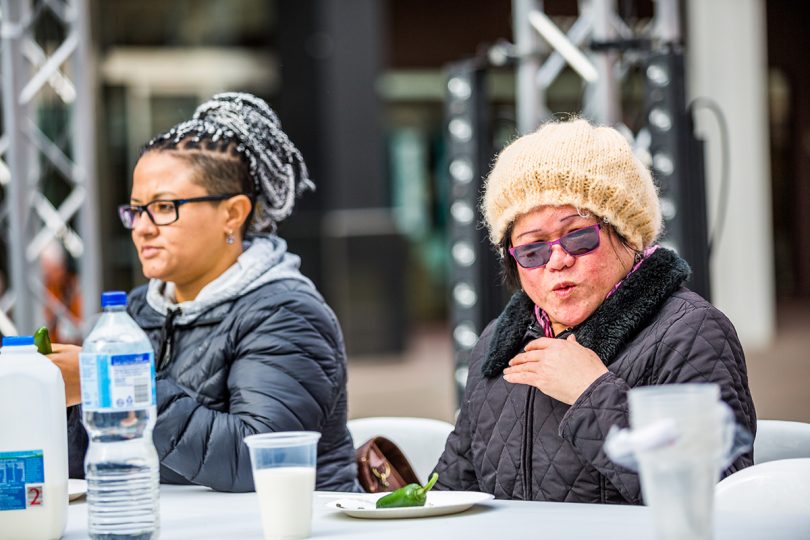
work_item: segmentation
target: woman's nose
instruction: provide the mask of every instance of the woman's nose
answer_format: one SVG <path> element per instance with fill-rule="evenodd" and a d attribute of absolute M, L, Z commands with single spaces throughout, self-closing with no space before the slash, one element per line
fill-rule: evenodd
<path fill-rule="evenodd" d="M 145 211 L 134 216 L 132 232 L 143 235 L 148 235 L 155 232 L 156 226 L 150 218 L 150 217 Z"/>
<path fill-rule="evenodd" d="M 547 269 L 552 270 L 561 270 L 572 265 L 575 258 L 564 250 L 560 244 L 556 244 L 551 247 L 552 252 L 549 261 L 546 266 Z"/>

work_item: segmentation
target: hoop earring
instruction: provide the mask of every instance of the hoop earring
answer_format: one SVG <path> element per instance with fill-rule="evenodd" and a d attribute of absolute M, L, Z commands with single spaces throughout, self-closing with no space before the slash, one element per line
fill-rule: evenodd
<path fill-rule="evenodd" d="M 226 244 L 230 245 L 234 244 L 235 240 L 234 234 L 230 232 L 226 234 L 226 240 L 225 238 Z"/>

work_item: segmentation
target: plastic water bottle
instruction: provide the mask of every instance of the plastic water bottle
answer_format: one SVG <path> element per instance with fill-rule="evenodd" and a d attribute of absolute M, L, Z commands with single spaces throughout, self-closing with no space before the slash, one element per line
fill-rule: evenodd
<path fill-rule="evenodd" d="M 0 538 L 12 538 L 18 540 L 45 540 L 61 538 L 66 525 L 68 496 L 68 468 L 64 382 L 60 371 L 50 360 L 38 353 L 32 336 L 3 337 L 0 353 Z"/>
<path fill-rule="evenodd" d="M 159 463 L 152 439 L 152 432 L 156 418 L 156 399 L 154 351 L 148 338 L 126 311 L 127 296 L 125 292 L 104 292 L 101 298 L 103 313 L 84 342 L 80 356 L 80 365 L 83 423 L 90 439 L 85 461 L 85 473 L 88 486 L 88 529 L 91 539 L 154 539 L 159 537 Z"/>

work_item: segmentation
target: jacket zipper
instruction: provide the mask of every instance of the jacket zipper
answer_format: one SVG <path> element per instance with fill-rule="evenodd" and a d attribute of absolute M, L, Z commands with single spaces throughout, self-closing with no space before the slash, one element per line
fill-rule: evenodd
<path fill-rule="evenodd" d="M 522 463 L 523 473 L 523 499 L 527 501 L 532 501 L 532 465 L 533 443 L 533 404 L 535 399 L 536 391 L 535 387 L 529 387 L 526 400 L 525 417 L 523 438 L 524 442 L 524 451 Z M 524 343 L 527 339 L 535 339 L 542 335 L 534 323 L 530 323 L 524 338 Z"/>
<path fill-rule="evenodd" d="M 600 502 L 604 504 L 607 502 L 606 485 L 606 478 L 599 472 L 600 495 Z"/>
<path fill-rule="evenodd" d="M 522 466 L 523 468 L 523 477 L 524 489 L 523 497 L 525 501 L 532 501 L 532 464 L 533 442 L 533 406 L 536 390 L 534 387 L 529 387 L 526 403 L 524 430 L 524 453 Z"/>
<path fill-rule="evenodd" d="M 524 452 L 522 462 L 523 472 L 522 476 L 524 485 L 523 494 L 524 500 L 529 501 L 533 500 L 532 471 L 533 437 L 533 406 L 535 399 L 537 389 L 533 387 L 529 387 L 526 403 L 524 428 L 523 433 L 524 444 L 523 449 Z M 544 336 L 534 321 L 529 324 L 524 338 L 524 342 Z M 570 327 L 555 337 L 560 339 L 564 339 L 576 329 Z"/>

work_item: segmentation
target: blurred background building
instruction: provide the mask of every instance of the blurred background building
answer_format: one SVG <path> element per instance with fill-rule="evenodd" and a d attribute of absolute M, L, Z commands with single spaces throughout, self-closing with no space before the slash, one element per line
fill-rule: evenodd
<path fill-rule="evenodd" d="M 191 114 L 199 103 L 218 91 L 245 90 L 265 98 L 278 112 L 284 128 L 303 153 L 319 190 L 300 199 L 295 213 L 279 230 L 340 317 L 350 357 L 350 415 L 359 416 L 386 414 L 428 416 L 451 420 L 457 404 L 457 383 L 464 381 L 463 353 L 508 295 L 498 285 L 493 256 L 477 223 L 475 190 L 497 150 L 523 130 L 519 106 L 521 64 L 547 61 L 554 50 L 538 34 L 530 38 L 537 48 L 522 51 L 516 14 L 528 7 L 540 10 L 592 59 L 612 56 L 614 118 L 601 109 L 584 114 L 650 137 L 649 43 L 634 36 L 649 37 L 663 4 L 677 5 L 685 75 L 676 81 L 684 90 L 683 127 L 705 153 L 705 191 L 673 202 L 673 217 L 702 208 L 705 238 L 682 238 L 688 246 L 713 245 L 705 278 L 712 301 L 734 321 L 748 356 L 751 384 L 760 417 L 810 421 L 810 234 L 810 67 L 800 51 L 809 46 L 808 15 L 789 0 L 612 0 L 442 0 L 81 0 L 6 0 L 2 2 L 5 136 L 0 140 L 4 238 L 0 256 L 0 332 L 12 331 L 24 301 L 33 304 L 31 319 L 43 323 L 57 311 L 65 339 L 77 339 L 88 314 L 97 310 L 97 290 L 128 289 L 144 281 L 128 234 L 119 223 L 114 207 L 128 200 L 131 173 L 141 143 Z M 29 190 L 11 190 L 8 117 L 20 113 L 10 101 L 8 68 L 15 50 L 32 65 L 45 66 L 69 39 L 77 39 L 76 52 L 23 107 L 53 144 L 41 144 L 26 157 L 35 164 L 27 183 L 57 210 L 71 204 L 76 185 L 85 186 L 80 204 L 49 224 L 57 233 L 41 238 L 26 270 L 18 266 L 17 275 L 60 276 L 61 281 L 30 294 L 14 295 L 12 245 L 23 227 L 33 237 L 43 226 L 48 204 L 30 216 L 18 210 L 30 201 Z M 561 61 L 545 87 L 538 121 L 549 114 L 581 112 L 587 103 L 598 103 L 580 74 Z M 448 84 L 455 77 L 472 77 L 475 102 L 465 118 L 485 131 L 471 139 L 477 147 L 458 146 L 452 136 L 453 96 L 466 95 L 466 88 Z M 608 8 L 619 20 L 599 34 L 582 34 L 581 15 Z M 32 21 L 31 43 L 19 50 L 13 48 L 18 17 Z M 459 151 L 477 159 L 466 188 L 457 187 L 466 170 L 451 167 Z M 459 263 L 472 253 L 477 271 L 461 280 Z M 72 101 L 65 98 L 63 75 L 79 89 Z M 77 182 L 60 151 L 85 173 Z M 464 233 L 474 251 L 459 251 L 458 235 Z M 75 301 L 77 275 L 85 293 L 84 302 Z M 456 316 L 463 309 L 472 310 L 481 321 Z M 53 260 L 64 265 L 64 272 L 51 272 Z M 655 145 L 648 142 L 645 150 L 652 161 Z M 70 306 L 60 311 L 52 298 Z"/>

